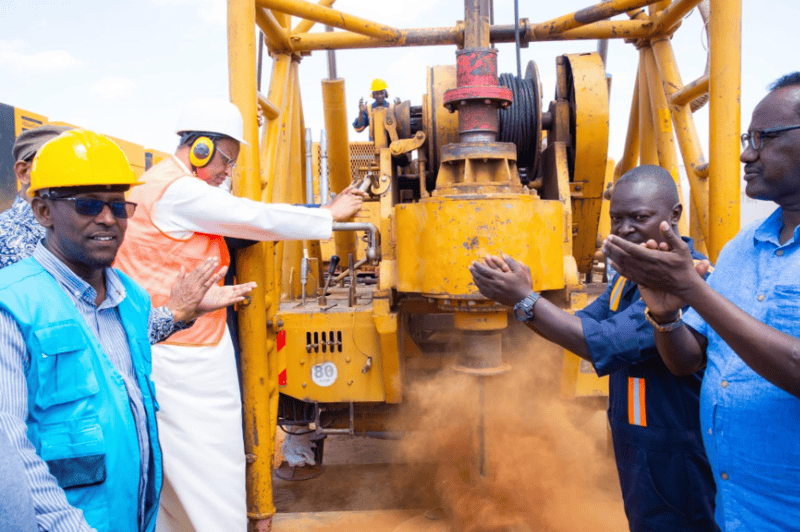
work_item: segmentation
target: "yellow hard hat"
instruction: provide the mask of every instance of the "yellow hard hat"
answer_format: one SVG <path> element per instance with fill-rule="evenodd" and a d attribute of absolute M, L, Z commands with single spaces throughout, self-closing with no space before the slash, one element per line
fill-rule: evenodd
<path fill-rule="evenodd" d="M 371 87 L 371 91 L 373 92 L 385 90 L 387 89 L 387 85 L 385 81 L 381 79 L 377 78 L 372 81 Z"/>
<path fill-rule="evenodd" d="M 121 148 L 107 137 L 89 130 L 76 129 L 63 133 L 44 144 L 38 151 L 33 161 L 31 171 L 31 183 L 27 193 L 31 196 L 38 190 L 61 187 L 109 185 L 128 185 L 133 186 L 141 184 L 131 168 L 128 160 Z"/>

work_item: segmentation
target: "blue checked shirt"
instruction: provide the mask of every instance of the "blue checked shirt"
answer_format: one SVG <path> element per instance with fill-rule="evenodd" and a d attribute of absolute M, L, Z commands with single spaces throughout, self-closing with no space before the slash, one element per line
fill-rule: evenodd
<path fill-rule="evenodd" d="M 85 521 L 81 511 L 70 506 L 63 492 L 27 437 L 26 419 L 28 414 L 26 375 L 30 367 L 30 356 L 19 328 L 13 316 L 0 309 L 0 426 L 22 457 L 32 494 L 40 528 L 50 531 L 67 532 L 92 530 Z M 122 377 L 127 389 L 132 413 L 135 421 L 140 450 L 140 515 L 143 515 L 144 495 L 148 469 L 150 446 L 146 425 L 146 416 L 139 387 L 137 383 L 126 336 L 117 307 L 126 296 L 124 287 L 116 272 L 110 268 L 105 269 L 107 297 L 98 307 L 94 302 L 98 294 L 90 285 L 80 278 L 41 244 L 38 244 L 32 255 L 55 279 L 74 304 L 98 339 L 104 351 Z"/>
<path fill-rule="evenodd" d="M 700 418 L 705 447 L 717 484 L 716 520 L 723 532 L 772 532 L 798 530 L 800 521 L 800 399 L 774 386 L 752 370 L 695 311 L 690 310 L 684 318 L 685 322 L 708 339 L 707 364 L 701 390 Z M 763 222 L 756 222 L 743 229 L 722 251 L 714 271 L 708 279 L 709 285 L 751 316 L 784 333 L 800 337 L 800 227 L 796 228 L 792 239 L 781 245 L 778 236 L 783 225 L 781 208 Z"/>
<path fill-rule="evenodd" d="M 36 221 L 29 203 L 17 195 L 10 209 L 0 213 L 0 268 L 6 267 L 32 255 L 37 245 L 46 235 L 46 230 Z M 167 307 L 163 306 L 151 310 L 148 326 L 148 334 L 151 344 L 155 344 L 166 339 L 174 332 L 186 329 L 192 325 L 181 322 L 173 323 L 172 313 Z"/>

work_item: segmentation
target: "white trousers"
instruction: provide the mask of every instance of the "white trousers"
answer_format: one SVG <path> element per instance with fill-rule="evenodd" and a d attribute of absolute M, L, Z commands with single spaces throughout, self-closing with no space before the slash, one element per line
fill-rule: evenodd
<path fill-rule="evenodd" d="M 227 327 L 223 339 L 215 347 L 193 347 L 166 345 L 153 345 L 153 378 L 160 410 L 157 416 L 160 444 L 162 449 L 164 478 L 156 530 L 160 532 L 247 532 L 247 519 L 245 478 L 245 464 L 240 391 L 232 342 Z"/>

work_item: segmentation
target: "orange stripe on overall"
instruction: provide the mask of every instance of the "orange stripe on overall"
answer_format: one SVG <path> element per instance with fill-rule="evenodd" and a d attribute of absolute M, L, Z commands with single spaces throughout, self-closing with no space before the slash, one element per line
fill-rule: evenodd
<path fill-rule="evenodd" d="M 628 416 L 630 424 L 647 427 L 646 414 L 645 387 L 645 379 L 629 377 L 628 381 Z"/>
<path fill-rule="evenodd" d="M 627 280 L 624 276 L 619 276 L 611 292 L 610 296 L 609 307 L 611 311 L 615 312 L 618 310 L 621 297 L 625 287 Z"/>

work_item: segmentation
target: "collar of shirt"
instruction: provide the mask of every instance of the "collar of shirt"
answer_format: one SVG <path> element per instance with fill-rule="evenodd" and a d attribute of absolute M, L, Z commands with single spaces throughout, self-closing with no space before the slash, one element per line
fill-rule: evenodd
<path fill-rule="evenodd" d="M 800 226 L 796 227 L 794 231 L 793 238 L 788 241 L 784 244 L 780 244 L 779 238 L 781 230 L 784 224 L 782 208 L 779 207 L 754 231 L 754 243 L 757 244 L 758 242 L 771 243 L 778 247 L 782 247 L 791 245 L 800 239 Z"/>
<path fill-rule="evenodd" d="M 33 258 L 42 265 L 44 269 L 53 276 L 66 292 L 93 305 L 97 296 L 96 290 L 85 281 L 79 277 L 59 259 L 45 247 L 44 241 L 40 241 L 33 253 Z M 125 298 L 125 289 L 117 273 L 111 268 L 105 268 L 106 286 L 106 299 L 97 307 L 101 309 L 115 307 Z"/>
<path fill-rule="evenodd" d="M 174 155 L 171 156 L 171 157 L 175 164 L 188 175 L 194 176 L 192 175 L 194 175 L 192 171 L 188 169 L 184 163 Z"/>

